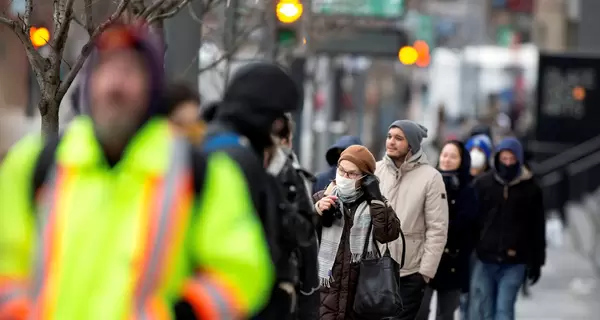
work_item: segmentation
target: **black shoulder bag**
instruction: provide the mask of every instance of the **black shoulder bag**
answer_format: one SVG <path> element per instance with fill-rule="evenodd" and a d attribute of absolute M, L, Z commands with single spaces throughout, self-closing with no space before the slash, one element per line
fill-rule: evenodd
<path fill-rule="evenodd" d="M 397 316 L 403 308 L 400 292 L 399 271 L 403 267 L 405 259 L 405 239 L 401 230 L 400 233 L 403 247 L 401 261 L 400 265 L 392 259 L 389 250 L 388 244 L 386 244 L 386 250 L 383 256 L 382 256 L 372 233 L 372 222 L 367 233 L 368 236 L 364 246 L 360 264 L 360 268 L 354 304 L 354 311 L 359 315 L 366 318 L 378 319 Z M 371 238 L 377 253 L 377 257 L 373 259 L 365 259 L 368 247 L 368 243 Z"/>

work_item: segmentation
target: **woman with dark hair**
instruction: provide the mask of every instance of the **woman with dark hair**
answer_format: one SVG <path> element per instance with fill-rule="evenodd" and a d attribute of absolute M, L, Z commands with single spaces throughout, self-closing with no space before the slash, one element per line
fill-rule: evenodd
<path fill-rule="evenodd" d="M 417 319 L 428 319 L 430 301 L 434 290 L 437 292 L 437 320 L 453 320 L 455 311 L 459 306 L 461 294 L 468 291 L 469 285 L 469 262 L 473 248 L 477 210 L 477 200 L 470 173 L 471 160 L 469 153 L 462 142 L 456 141 L 449 141 L 444 144 L 440 154 L 438 168 L 443 177 L 446 189 L 449 211 L 449 225 L 447 241 L 436 275 L 430 282 L 425 294 Z"/>
<path fill-rule="evenodd" d="M 170 120 L 192 143 L 197 144 L 202 141 L 205 131 L 205 127 L 204 122 L 199 119 L 201 99 L 197 91 L 183 82 L 173 82 L 166 87 L 165 94 L 165 102 L 168 112 L 168 116 Z"/>
<path fill-rule="evenodd" d="M 176 125 L 184 126 L 195 123 L 197 121 L 200 110 L 200 105 L 201 101 L 198 91 L 183 82 L 173 82 L 167 86 L 165 94 L 165 102 L 168 112 L 169 117 Z"/>

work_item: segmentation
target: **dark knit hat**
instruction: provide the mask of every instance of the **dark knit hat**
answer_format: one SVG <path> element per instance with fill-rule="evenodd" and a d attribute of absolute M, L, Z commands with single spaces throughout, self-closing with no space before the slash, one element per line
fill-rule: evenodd
<path fill-rule="evenodd" d="M 374 174 L 376 167 L 376 161 L 374 157 L 370 151 L 366 147 L 359 145 L 351 145 L 342 152 L 338 161 L 338 165 L 343 159 L 349 161 L 356 165 L 363 173 Z"/>

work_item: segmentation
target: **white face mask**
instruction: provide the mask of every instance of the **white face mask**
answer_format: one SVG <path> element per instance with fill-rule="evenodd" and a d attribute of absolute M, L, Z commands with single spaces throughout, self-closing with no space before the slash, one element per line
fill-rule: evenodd
<path fill-rule="evenodd" d="M 346 178 L 338 174 L 336 174 L 336 180 L 335 178 L 337 188 L 341 195 L 348 197 L 354 196 L 355 195 L 357 191 L 356 184 L 356 180 L 350 179 L 351 178 Z"/>
<path fill-rule="evenodd" d="M 480 150 L 476 149 L 474 149 L 470 152 L 471 162 L 471 168 L 478 169 L 480 169 L 484 167 L 486 163 L 486 157 L 484 153 Z"/>

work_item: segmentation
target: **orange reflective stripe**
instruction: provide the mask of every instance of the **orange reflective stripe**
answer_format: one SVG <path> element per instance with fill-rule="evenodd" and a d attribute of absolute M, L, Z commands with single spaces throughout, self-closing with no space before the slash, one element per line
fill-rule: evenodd
<path fill-rule="evenodd" d="M 204 276 L 187 281 L 184 285 L 182 296 L 192 307 L 198 319 L 204 319 L 216 320 L 225 319 L 241 319 L 244 313 L 243 309 L 238 302 L 239 301 L 233 292 L 229 290 L 228 286 L 215 279 Z"/>
<path fill-rule="evenodd" d="M 63 247 L 61 235 L 63 234 L 66 212 L 65 208 L 68 198 L 60 195 L 65 194 L 69 194 L 75 179 L 75 170 L 58 165 L 55 165 L 49 172 L 49 181 L 45 185 L 44 194 L 41 195 L 43 198 L 38 209 L 38 229 L 39 233 L 37 249 L 38 253 L 35 260 L 35 270 L 33 296 L 35 302 L 33 314 L 35 319 L 49 319 L 53 316 L 56 305 L 56 298 L 58 297 L 57 286 L 59 279 L 60 259 L 56 259 Z"/>
<path fill-rule="evenodd" d="M 28 318 L 30 313 L 31 308 L 31 304 L 27 297 L 23 295 L 6 302 L 7 303 L 0 304 L 0 320 L 24 320 Z"/>
<path fill-rule="evenodd" d="M 178 183 L 175 189 L 175 198 L 169 211 L 170 221 L 170 225 L 167 231 L 166 239 L 163 244 L 163 249 L 160 260 L 162 264 L 159 271 L 157 287 L 159 288 L 167 281 L 167 277 L 174 266 L 177 249 L 182 247 L 185 239 L 189 218 L 191 215 L 194 196 L 192 173 L 187 170 L 178 179 Z"/>
<path fill-rule="evenodd" d="M 25 281 L 14 279 L 16 278 L 0 277 L 0 320 L 7 319 L 24 319 L 28 314 L 31 304 L 28 298 L 26 289 L 27 287 Z"/>
<path fill-rule="evenodd" d="M 148 207 L 140 214 L 147 217 L 148 223 L 142 225 L 140 237 L 145 240 L 140 251 L 144 253 L 144 261 L 139 271 L 141 275 L 137 282 L 135 290 L 135 313 L 139 319 L 155 319 L 146 308 L 149 300 L 156 298 L 170 271 L 174 262 L 174 255 L 183 244 L 193 198 L 193 182 L 190 172 L 191 165 L 189 156 L 190 152 L 188 143 L 183 139 L 175 139 L 168 169 L 165 175 L 156 181 L 151 191 L 152 197 L 147 199 Z"/>

